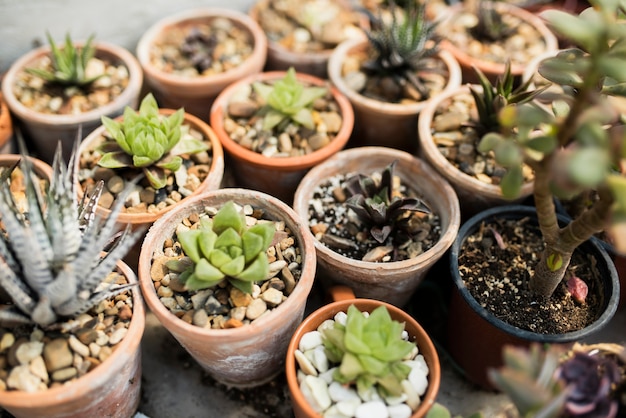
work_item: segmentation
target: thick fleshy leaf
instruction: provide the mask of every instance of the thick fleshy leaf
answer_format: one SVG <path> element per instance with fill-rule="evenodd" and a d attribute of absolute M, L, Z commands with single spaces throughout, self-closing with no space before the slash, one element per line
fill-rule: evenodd
<path fill-rule="evenodd" d="M 260 82 L 256 82 L 252 84 L 252 86 L 256 94 L 261 97 L 264 101 L 265 102 L 267 102 L 268 98 L 271 93 L 273 89 L 273 87 L 267 84 Z"/>
<path fill-rule="evenodd" d="M 503 196 L 507 199 L 513 199 L 519 196 L 523 182 L 523 175 L 522 171 L 521 166 L 515 166 L 511 167 L 503 177 L 500 185 Z"/>
<path fill-rule="evenodd" d="M 214 249 L 215 245 L 215 241 L 217 240 L 217 235 L 210 229 L 200 227 L 202 228 L 197 229 L 202 232 L 198 235 L 197 242 L 200 252 L 202 256 L 207 257 L 211 254 Z"/>
<path fill-rule="evenodd" d="M 223 206 L 213 218 L 213 229 L 218 235 L 227 229 L 230 228 L 234 229 L 237 233 L 242 233 L 246 225 L 245 220 L 245 216 L 236 209 L 234 202 L 230 201 Z"/>
<path fill-rule="evenodd" d="M 262 251 L 266 251 L 272 242 L 275 234 L 275 228 L 274 223 L 270 222 L 265 223 L 258 223 L 250 227 L 242 236 L 243 240 L 243 244 L 244 254 L 246 257 L 247 262 L 249 261 L 248 257 L 245 253 L 251 253 L 252 251 L 246 249 L 246 235 L 251 234 L 257 235 L 262 238 L 261 245 Z"/>
<path fill-rule="evenodd" d="M 265 114 L 263 121 L 263 130 L 270 131 L 281 122 L 287 118 L 283 113 L 275 110 L 271 109 Z"/>
<path fill-rule="evenodd" d="M 523 154 L 519 147 L 514 142 L 510 141 L 502 141 L 494 148 L 494 153 L 496 161 L 504 167 L 512 167 L 521 165 L 523 161 Z"/>
<path fill-rule="evenodd" d="M 242 239 L 240 235 L 232 228 L 228 228 L 220 234 L 215 242 L 215 248 L 222 248 L 226 249 L 232 246 L 241 247 L 242 243 Z"/>
<path fill-rule="evenodd" d="M 355 379 L 359 374 L 363 373 L 364 369 L 357 357 L 352 354 L 348 352 L 344 354 L 341 364 L 338 369 L 339 372 L 343 378 L 343 382 L 346 383 L 351 381 Z"/>
<path fill-rule="evenodd" d="M 98 165 L 102 167 L 108 168 L 112 168 L 133 167 L 132 157 L 128 154 L 119 150 L 118 152 L 110 152 L 103 155 L 98 161 Z"/>
<path fill-rule="evenodd" d="M 235 258 L 231 260 L 225 264 L 220 267 L 221 271 L 228 276 L 232 277 L 236 277 L 242 272 L 245 267 L 245 260 L 242 254 L 241 256 Z"/>
<path fill-rule="evenodd" d="M 592 147 L 585 147 L 587 148 L 577 149 L 571 153 L 567 166 L 569 176 L 578 184 L 584 187 L 593 187 L 605 179 L 608 173 L 610 166 L 610 162 L 606 153 L 603 149 Z"/>
<path fill-rule="evenodd" d="M 219 269 L 224 265 L 232 261 L 232 257 L 223 250 L 221 249 L 214 249 L 206 258 L 212 265 Z"/>
<path fill-rule="evenodd" d="M 541 13 L 541 17 L 546 20 L 551 29 L 564 38 L 570 40 L 577 45 L 583 46 L 588 50 L 595 44 L 598 34 L 596 25 L 588 20 L 581 17 L 573 15 L 569 13 L 554 9 L 550 9 Z"/>
<path fill-rule="evenodd" d="M 196 265 L 194 273 L 197 279 L 208 283 L 204 286 L 206 287 L 219 283 L 225 276 L 220 270 L 209 263 L 206 259 L 202 258 Z"/>
<path fill-rule="evenodd" d="M 303 126 L 309 129 L 314 129 L 315 125 L 311 111 L 307 109 L 301 109 L 291 117 L 292 119 Z"/>
<path fill-rule="evenodd" d="M 157 167 L 172 171 L 177 171 L 181 166 L 183 161 L 181 157 L 177 156 L 172 156 L 159 161 L 156 165 Z"/>
<path fill-rule="evenodd" d="M 262 281 L 266 279 L 269 273 L 269 263 L 267 257 L 265 253 L 260 253 L 254 261 L 247 266 L 245 270 L 235 276 L 235 278 L 245 281 L 256 282 Z"/>
<path fill-rule="evenodd" d="M 178 234 L 177 238 L 181 245 L 186 256 L 190 258 L 194 263 L 198 263 L 201 257 L 200 249 L 198 245 L 198 239 L 202 234 L 203 232 L 197 229 L 195 230 L 190 230 L 182 232 Z"/>
<path fill-rule="evenodd" d="M 155 190 L 159 190 L 167 185 L 167 177 L 163 169 L 155 166 L 148 167 L 144 167 L 142 170 L 151 185 Z"/>
<path fill-rule="evenodd" d="M 230 283 L 236 288 L 247 294 L 252 294 L 254 285 L 253 282 L 240 280 L 231 278 L 230 280 L 229 278 L 229 283 Z"/>

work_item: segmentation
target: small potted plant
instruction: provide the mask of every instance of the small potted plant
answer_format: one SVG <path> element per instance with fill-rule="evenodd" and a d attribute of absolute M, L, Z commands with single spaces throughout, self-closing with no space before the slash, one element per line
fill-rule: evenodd
<path fill-rule="evenodd" d="M 118 217 L 118 222 L 135 226 L 148 226 L 163 214 L 193 195 L 219 187 L 223 175 L 224 165 L 222 148 L 214 133 L 208 125 L 182 109 L 159 109 L 155 97 L 149 94 L 143 99 L 138 112 L 127 106 L 122 116 L 115 119 L 103 117 L 101 126 L 93 132 L 80 144 L 74 168 L 81 191 L 87 190 L 100 180 L 105 180 L 105 189 L 96 212 L 103 216 L 109 216 L 109 208 L 126 183 L 130 182 L 138 176 L 142 176 Z M 128 263 L 135 267 L 140 250 L 138 246 L 129 256 Z"/>
<path fill-rule="evenodd" d="M 326 81 L 310 75 L 299 73 L 291 68 L 287 71 L 266 72 L 251 76 L 231 85 L 218 96 L 211 110 L 211 124 L 227 153 L 232 159 L 236 182 L 240 186 L 265 192 L 290 203 L 298 183 L 307 171 L 342 149 L 349 139 L 354 123 L 353 111 L 347 99 Z"/>
<path fill-rule="evenodd" d="M 429 100 L 441 93 L 457 87 L 461 82 L 460 66 L 449 53 L 439 48 L 439 38 L 435 33 L 436 23 L 427 18 L 424 5 L 409 1 L 404 9 L 391 2 L 390 15 L 370 15 L 371 27 L 366 33 L 368 39 L 357 39 L 344 42 L 333 51 L 329 60 L 328 72 L 330 80 L 350 101 L 355 110 L 355 127 L 352 137 L 353 145 L 370 145 L 391 147 L 415 153 L 417 147 L 417 120 L 419 112 Z"/>
<path fill-rule="evenodd" d="M 147 84 L 157 99 L 161 107 L 175 109 L 182 107 L 189 113 L 208 122 L 212 102 L 223 89 L 232 83 L 251 74 L 259 73 L 265 65 L 267 50 L 267 39 L 260 26 L 250 17 L 239 11 L 217 8 L 202 8 L 185 11 L 162 19 L 152 25 L 142 36 L 137 45 L 137 57 L 144 71 Z"/>
<path fill-rule="evenodd" d="M 310 171 L 302 180 L 296 192 L 293 207 L 314 234 L 318 259 L 319 277 L 325 285 L 340 284 L 350 287 L 357 296 L 380 300 L 402 307 L 421 282 L 429 268 L 444 254 L 456 236 L 460 222 L 459 202 L 451 186 L 422 161 L 403 151 L 380 147 L 362 147 L 343 151 Z"/>
<path fill-rule="evenodd" d="M 78 411 L 90 415 L 106 413 L 130 416 L 136 411 L 140 398 L 141 367 L 140 344 L 144 327 L 143 300 L 137 287 L 134 273 L 120 259 L 143 231 L 126 232 L 113 237 L 116 217 L 123 203 L 118 201 L 107 220 L 95 220 L 94 210 L 99 195 L 96 191 L 80 205 L 76 200 L 70 171 L 63 165 L 60 146 L 55 154 L 51 184 L 42 194 L 29 158 L 23 155 L 20 165 L 27 203 L 28 216 L 24 216 L 12 193 L 9 179 L 12 169 L 2 170 L 0 185 L 0 207 L 2 226 L 0 237 L 0 284 L 4 291 L 0 321 L 4 344 L 3 357 L 17 356 L 4 362 L 1 384 L 0 405 L 16 417 L 42 417 L 67 416 Z"/>
<path fill-rule="evenodd" d="M 493 209 L 478 214 L 463 225 L 451 253 L 451 270 L 455 284 L 451 309 L 449 340 L 454 341 L 449 348 L 456 361 L 471 369 L 473 378 L 487 385 L 485 365 L 473 353 L 493 354 L 491 350 L 500 350 L 503 342 L 527 344 L 531 341 L 563 343 L 579 340 L 601 328 L 614 314 L 617 307 L 619 284 L 614 264 L 592 235 L 604 230 L 613 238 L 618 251 L 624 250 L 624 234 L 618 232 L 624 225 L 626 182 L 624 175 L 624 134 L 613 127 L 621 124 L 620 116 L 606 96 L 623 94 L 618 87 L 626 80 L 619 70 L 622 58 L 616 58 L 616 66 L 603 65 L 607 57 L 619 57 L 615 49 L 623 39 L 617 4 L 594 0 L 594 6 L 575 16 L 554 9 L 541 13 L 552 29 L 581 47 L 544 60 L 538 70 L 547 80 L 575 88 L 575 95 L 566 95 L 552 104 L 553 114 L 530 104 L 505 106 L 499 113 L 500 123 L 516 130 L 486 134 L 478 147 L 484 151 L 494 150 L 497 162 L 514 174 L 509 182 L 501 184 L 505 196 L 517 196 L 522 185 L 521 164 L 527 163 L 534 170 L 533 197 L 535 206 L 520 210 L 520 216 Z M 596 190 L 599 198 L 573 220 L 558 216 L 554 198 L 575 195 L 590 190 Z M 472 343 L 465 340 L 463 328 L 479 317 L 492 336 L 483 340 L 472 333 Z M 488 269 L 497 269 L 499 285 L 489 279 Z M 479 277 L 483 284 L 479 291 L 478 283 L 472 279 Z M 475 270 L 477 265 L 485 265 L 485 270 Z M 480 259 L 468 258 L 475 253 Z M 504 268 L 507 282 L 502 281 Z M 488 301 L 479 295 L 488 295 Z"/>
<path fill-rule="evenodd" d="M 315 311 L 298 327 L 291 340 L 287 354 L 286 374 L 294 411 L 296 418 L 312 418 L 341 413 L 345 417 L 362 416 L 365 410 L 376 416 L 424 417 L 434 403 L 439 387 L 441 377 L 438 357 L 430 338 L 415 320 L 397 307 L 378 301 L 366 299 L 354 299 L 353 293 L 351 298 L 334 302 Z M 331 292 L 334 296 L 343 291 L 338 287 Z"/>
<path fill-rule="evenodd" d="M 205 370 L 218 381 L 231 386 L 243 387 L 260 385 L 271 380 L 280 372 L 289 338 L 302 319 L 307 298 L 311 289 L 315 272 L 315 252 L 311 237 L 288 206 L 274 197 L 253 190 L 229 188 L 200 194 L 192 198 L 184 205 L 171 211 L 156 221 L 143 242 L 138 271 L 140 284 L 148 305 L 163 325 Z"/>
<path fill-rule="evenodd" d="M 136 108 L 143 79 L 143 73 L 136 58 L 122 47 L 94 40 L 92 36 L 84 42 L 74 42 L 68 32 L 62 45 L 57 45 L 51 35 L 47 34 L 49 45 L 40 47 L 26 54 L 13 63 L 2 80 L 2 94 L 11 112 L 16 119 L 33 151 L 42 159 L 50 164 L 59 138 L 63 143 L 64 157 L 67 162 L 78 131 L 85 136 L 99 125 L 101 116 L 115 117 L 121 114 L 126 106 Z"/>

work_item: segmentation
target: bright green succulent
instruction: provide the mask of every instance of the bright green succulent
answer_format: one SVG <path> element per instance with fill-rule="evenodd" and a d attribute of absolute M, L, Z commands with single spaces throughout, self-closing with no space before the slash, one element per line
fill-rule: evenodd
<path fill-rule="evenodd" d="M 72 41 L 70 35 L 66 33 L 65 44 L 61 49 L 56 45 L 49 33 L 46 33 L 51 49 L 52 71 L 49 71 L 36 68 L 27 68 L 26 71 L 51 83 L 66 86 L 86 87 L 102 76 L 102 74 L 88 77 L 86 71 L 89 62 L 93 57 L 95 52 L 95 48 L 92 44 L 94 36 L 92 34 L 81 48 L 76 47 Z"/>
<path fill-rule="evenodd" d="M 254 283 L 265 280 L 269 272 L 269 265 L 266 252 L 274 237 L 275 228 L 272 222 L 260 222 L 250 227 L 247 226 L 245 217 L 231 200 L 224 205 L 212 219 L 202 217 L 199 228 L 178 233 L 178 239 L 188 259 L 170 260 L 166 265 L 170 270 L 182 273 L 180 277 L 188 290 L 199 290 L 216 285 L 224 280 L 228 280 L 232 285 L 242 291 L 250 294 Z"/>
<path fill-rule="evenodd" d="M 386 307 L 381 306 L 372 311 L 367 317 L 353 305 L 348 308 L 345 326 L 336 321 L 333 327 L 321 331 L 325 350 L 328 358 L 331 362 L 340 363 L 332 377 L 337 381 L 344 384 L 356 383 L 358 389 L 366 389 L 376 385 L 379 391 L 385 396 L 399 396 L 403 392 L 401 382 L 407 378 L 410 372 L 410 366 L 403 363 L 403 359 L 415 349 L 415 343 L 410 342 L 403 339 L 404 324 L 392 319 Z"/>
<path fill-rule="evenodd" d="M 325 96 L 328 92 L 328 88 L 314 86 L 309 88 L 297 80 L 296 73 L 292 66 L 287 72 L 284 78 L 277 81 L 272 85 L 261 82 L 257 82 L 253 83 L 253 88 L 257 95 L 261 97 L 266 104 L 259 111 L 263 118 L 263 129 L 270 131 L 275 127 L 281 124 L 293 121 L 307 128 L 314 129 L 314 123 L 312 113 L 312 108 L 313 102 L 317 99 Z"/>
<path fill-rule="evenodd" d="M 106 144 L 102 150 L 103 154 L 98 162 L 100 166 L 113 169 L 127 167 L 141 168 L 153 188 L 159 190 L 167 185 L 167 171 L 175 171 L 179 169 L 183 161 L 180 155 L 197 153 L 209 149 L 206 144 L 190 135 L 188 126 L 182 125 L 184 114 L 184 109 L 179 109 L 168 117 L 160 115 L 157 103 L 152 94 L 148 94 L 142 101 L 138 113 L 129 107 L 125 108 L 123 118 L 120 122 L 104 116 L 101 118 L 108 134 L 115 140 L 116 144 Z"/>

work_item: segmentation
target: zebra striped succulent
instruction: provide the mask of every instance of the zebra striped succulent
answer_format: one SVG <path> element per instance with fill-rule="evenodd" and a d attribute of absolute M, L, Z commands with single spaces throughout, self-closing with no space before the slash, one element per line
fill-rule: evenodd
<path fill-rule="evenodd" d="M 48 327 L 66 318 L 71 318 L 87 311 L 98 303 L 127 289 L 130 285 L 103 284 L 103 279 L 113 270 L 116 263 L 142 234 L 142 230 L 131 232 L 129 228 L 112 239 L 117 216 L 127 196 L 121 196 L 114 205 L 110 216 L 104 221 L 95 218 L 94 212 L 100 193 L 96 191 L 88 200 L 78 203 L 72 173 L 62 163 L 61 145 L 54 156 L 52 181 L 44 197 L 33 179 L 32 164 L 26 154 L 21 158 L 20 167 L 24 174 L 25 192 L 28 205 L 28 213 L 24 214 L 16 206 L 9 184 L 10 169 L 5 169 L 0 175 L 0 219 L 3 230 L 0 230 L 0 285 L 13 300 L 0 311 L 0 325 L 5 327 L 33 323 L 42 327 Z"/>

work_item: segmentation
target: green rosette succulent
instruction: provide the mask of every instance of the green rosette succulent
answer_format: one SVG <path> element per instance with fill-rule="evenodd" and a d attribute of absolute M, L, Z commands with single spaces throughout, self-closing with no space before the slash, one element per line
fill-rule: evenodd
<path fill-rule="evenodd" d="M 129 107 L 125 108 L 122 121 L 117 121 L 102 115 L 101 120 L 108 133 L 116 142 L 112 148 L 107 143 L 102 150 L 103 154 L 97 165 L 114 169 L 126 167 L 141 168 L 153 188 L 159 190 L 167 185 L 167 171 L 175 171 L 179 169 L 183 160 L 180 155 L 197 153 L 209 149 L 206 144 L 190 135 L 188 126 L 183 126 L 184 111 L 183 107 L 167 117 L 160 115 L 157 103 L 152 94 L 148 94 L 142 101 L 138 113 Z"/>
<path fill-rule="evenodd" d="M 263 116 L 263 129 L 270 131 L 275 127 L 283 123 L 292 121 L 310 129 L 314 129 L 314 123 L 311 109 L 314 101 L 326 95 L 329 89 L 322 87 L 307 87 L 297 80 L 295 70 L 291 66 L 284 77 L 271 85 L 260 82 L 253 83 L 253 88 L 257 95 L 261 97 L 266 104 L 259 110 Z"/>
<path fill-rule="evenodd" d="M 180 278 L 185 284 L 186 289 L 193 291 L 208 288 L 227 280 L 235 287 L 248 294 L 252 293 L 253 284 L 266 279 L 270 270 L 266 252 L 274 237 L 275 229 L 274 224 L 261 222 L 247 228 L 245 217 L 236 207 L 234 202 L 230 201 L 224 205 L 212 219 L 203 217 L 198 228 L 178 233 L 178 239 L 188 259 L 170 260 L 166 265 L 170 270 L 180 272 Z"/>
<path fill-rule="evenodd" d="M 326 328 L 321 331 L 326 354 L 331 362 L 340 363 L 333 375 L 334 380 L 344 384 L 356 383 L 358 390 L 369 389 L 375 384 L 383 396 L 399 396 L 403 392 L 401 382 L 407 378 L 410 372 L 410 367 L 401 361 L 415 349 L 415 343 L 410 342 L 403 339 L 404 324 L 393 320 L 384 306 L 377 307 L 367 317 L 353 305 L 348 308 L 345 326 L 336 321 L 332 328 Z"/>

